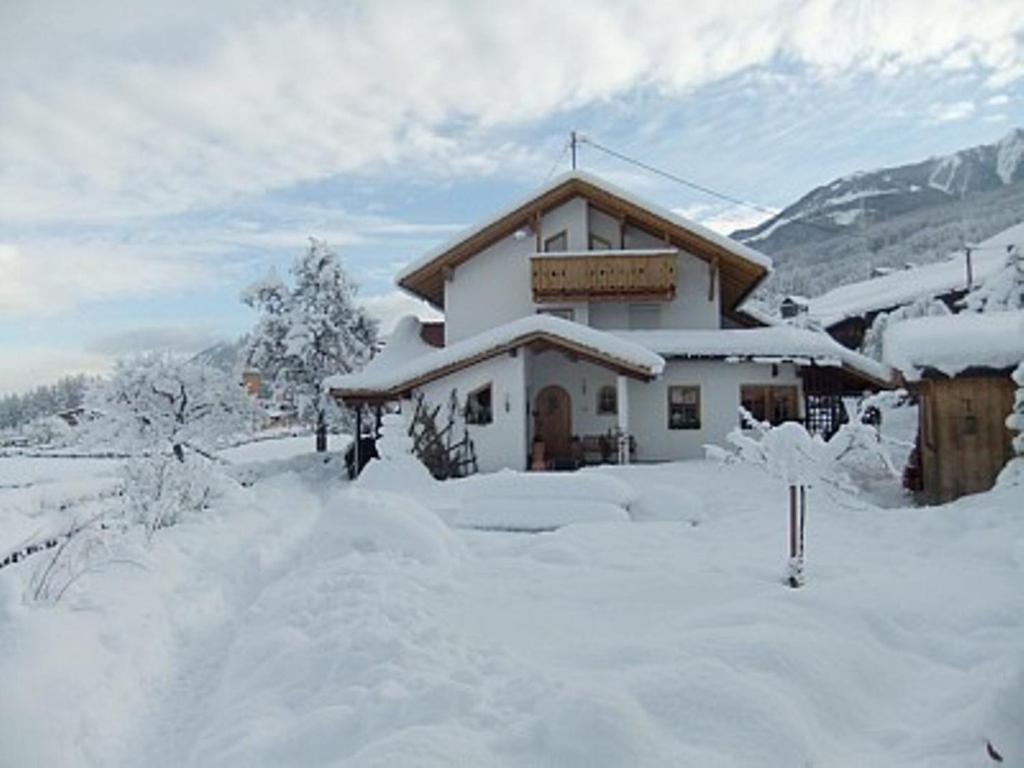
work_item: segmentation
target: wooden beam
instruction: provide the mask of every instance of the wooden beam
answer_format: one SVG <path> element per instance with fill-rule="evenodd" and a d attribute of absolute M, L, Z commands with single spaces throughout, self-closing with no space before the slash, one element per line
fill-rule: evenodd
<path fill-rule="evenodd" d="M 719 268 L 719 257 L 716 255 L 709 264 L 709 281 L 708 300 L 713 301 L 715 296 L 716 284 Z"/>

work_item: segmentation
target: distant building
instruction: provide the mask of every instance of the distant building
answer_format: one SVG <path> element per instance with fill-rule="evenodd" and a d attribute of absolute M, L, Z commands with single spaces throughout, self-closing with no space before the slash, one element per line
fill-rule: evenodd
<path fill-rule="evenodd" d="M 1012 455 L 1012 434 L 1005 422 L 1013 407 L 1015 386 L 1011 379 L 1012 370 L 1024 359 L 1024 311 L 918 318 L 896 324 L 885 333 L 885 360 L 898 370 L 909 388 L 919 396 L 918 436 L 914 459 L 908 475 L 909 485 L 931 503 L 944 503 L 966 494 L 987 491 Z"/>
<path fill-rule="evenodd" d="M 970 290 L 1001 269 L 1006 263 L 1008 247 L 1024 245 L 1024 224 L 1018 224 L 969 249 L 958 251 L 943 261 L 917 266 L 908 263 L 903 269 L 874 269 L 876 275 L 866 280 L 839 286 L 821 295 L 805 300 L 807 319 L 829 332 L 835 339 L 848 348 L 859 349 L 866 333 L 877 316 L 928 298 L 939 300 L 955 311 L 958 303 Z M 786 318 L 785 300 L 779 311 Z"/>

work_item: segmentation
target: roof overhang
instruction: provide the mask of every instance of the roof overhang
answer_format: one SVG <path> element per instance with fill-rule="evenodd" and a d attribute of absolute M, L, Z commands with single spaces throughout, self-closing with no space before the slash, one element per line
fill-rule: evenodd
<path fill-rule="evenodd" d="M 738 243 L 654 205 L 644 203 L 595 177 L 576 172 L 543 189 L 531 198 L 485 224 L 475 227 L 461 237 L 433 252 L 404 270 L 398 277 L 399 286 L 440 309 L 444 308 L 444 282 L 452 270 L 496 242 L 533 223 L 541 216 L 577 197 L 582 197 L 594 208 L 662 239 L 668 247 L 679 248 L 718 267 L 723 310 L 731 310 L 741 304 L 770 272 L 770 259 Z"/>
<path fill-rule="evenodd" d="M 407 397 L 418 387 L 464 370 L 484 361 L 506 354 L 516 354 L 522 348 L 541 350 L 554 349 L 578 359 L 587 361 L 633 379 L 644 381 L 650 381 L 657 377 L 661 371 L 627 361 L 582 343 L 544 331 L 531 331 L 472 355 L 442 364 L 428 370 L 381 387 L 330 387 L 329 394 L 336 399 L 348 403 L 377 403 L 397 400 Z"/>

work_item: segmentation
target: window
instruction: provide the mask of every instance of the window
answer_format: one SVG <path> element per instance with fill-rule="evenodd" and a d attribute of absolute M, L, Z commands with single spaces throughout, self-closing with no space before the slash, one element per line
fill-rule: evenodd
<path fill-rule="evenodd" d="M 598 235 L 591 233 L 589 236 L 589 250 L 595 251 L 606 250 L 611 250 L 612 246 L 610 241 Z"/>
<path fill-rule="evenodd" d="M 468 394 L 465 410 L 465 420 L 467 424 L 475 424 L 480 425 L 489 424 L 493 421 L 492 398 L 492 387 L 490 383 Z"/>
<path fill-rule="evenodd" d="M 537 310 L 537 314 L 542 314 L 549 315 L 572 321 L 574 320 L 574 310 L 570 307 L 565 308 L 550 308 Z"/>
<path fill-rule="evenodd" d="M 669 386 L 668 391 L 668 429 L 701 429 L 700 391 L 700 386 Z"/>
<path fill-rule="evenodd" d="M 567 232 L 564 230 L 557 234 L 545 239 L 544 242 L 544 252 L 564 252 L 568 250 Z"/>
<path fill-rule="evenodd" d="M 756 420 L 776 425 L 789 421 L 799 420 L 798 395 L 797 387 L 791 386 L 743 385 L 740 389 L 741 404 Z"/>
<path fill-rule="evenodd" d="M 660 326 L 660 321 L 661 307 L 655 304 L 632 304 L 628 306 L 629 324 L 630 330 L 643 330 L 658 329 Z"/>
<path fill-rule="evenodd" d="M 607 385 L 599 387 L 597 394 L 597 415 L 613 415 L 617 414 L 617 391 L 615 386 Z"/>

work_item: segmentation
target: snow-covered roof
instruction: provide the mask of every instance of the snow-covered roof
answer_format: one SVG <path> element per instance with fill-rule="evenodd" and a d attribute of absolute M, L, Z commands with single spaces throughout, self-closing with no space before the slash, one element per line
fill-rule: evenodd
<path fill-rule="evenodd" d="M 762 328 L 713 330 L 670 330 L 614 331 L 615 335 L 647 348 L 666 358 L 714 358 L 730 360 L 749 360 L 771 362 L 794 362 L 798 364 L 845 368 L 880 383 L 889 383 L 892 379 L 892 371 L 888 366 L 842 346 L 826 333 L 784 325 Z"/>
<path fill-rule="evenodd" d="M 907 304 L 924 297 L 938 296 L 967 288 L 966 257 L 962 251 L 952 254 L 947 260 L 893 272 L 866 280 L 841 286 L 808 301 L 808 316 L 828 327 L 850 318 Z M 976 246 L 972 253 L 973 284 L 978 284 L 1003 267 L 1007 258 L 1006 246 L 1024 244 L 1024 224 L 1019 224 L 998 234 Z"/>
<path fill-rule="evenodd" d="M 768 256 L 663 207 L 638 197 L 592 174 L 577 170 L 559 176 L 543 186 L 465 230 L 449 241 L 429 251 L 400 270 L 397 276 L 399 286 L 441 307 L 444 302 L 444 275 L 448 269 L 456 267 L 493 243 L 511 234 L 534 217 L 577 197 L 587 198 L 600 207 L 625 215 L 632 225 L 647 229 L 709 262 L 719 261 L 722 276 L 721 283 L 723 300 L 730 308 L 743 300 L 771 270 L 772 262 Z"/>
<path fill-rule="evenodd" d="M 919 380 L 924 369 L 933 369 L 952 377 L 969 368 L 1004 369 L 1011 368 L 1024 361 L 1024 311 L 983 313 L 963 313 L 955 315 L 916 318 L 895 324 L 887 330 L 884 336 L 884 357 L 889 364 L 898 369 L 910 380 Z"/>
<path fill-rule="evenodd" d="M 630 193 L 593 174 L 578 169 L 558 175 L 546 184 L 504 207 L 492 215 L 467 228 L 446 242 L 429 251 L 400 270 L 397 277 L 399 283 L 431 263 L 436 258 L 539 197 L 573 180 L 582 181 L 629 202 L 696 234 L 767 270 L 772 269 L 772 260 L 763 254 L 674 212 Z"/>
<path fill-rule="evenodd" d="M 550 315 L 538 314 L 524 317 L 442 348 L 431 347 L 419 338 L 419 321 L 412 317 L 402 318 L 381 354 L 359 372 L 328 377 L 322 387 L 339 395 L 395 395 L 421 383 L 443 376 L 458 369 L 534 341 L 545 341 L 643 378 L 652 378 L 660 374 L 664 366 L 663 358 L 644 347 L 606 332 Z"/>

